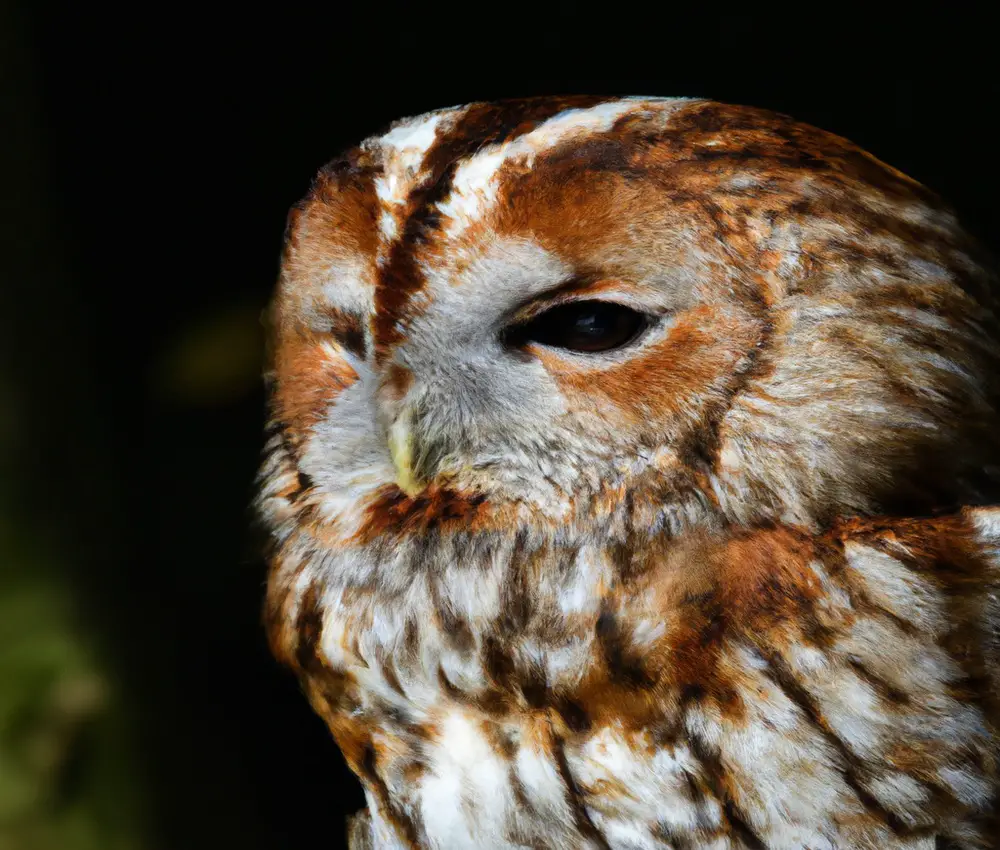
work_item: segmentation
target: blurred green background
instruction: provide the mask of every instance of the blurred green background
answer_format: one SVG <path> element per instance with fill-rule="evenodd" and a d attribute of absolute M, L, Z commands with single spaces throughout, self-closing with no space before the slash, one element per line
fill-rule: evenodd
<path fill-rule="evenodd" d="M 705 95 L 778 109 L 847 136 L 946 195 L 995 250 L 1000 229 L 998 170 L 991 167 L 993 111 L 999 93 L 989 26 L 982 20 L 936 12 L 933 20 L 841 16 L 822 25 L 758 10 L 733 15 L 619 4 L 597 17 L 582 3 L 533 4 L 481 22 L 470 4 L 366 8 L 335 4 L 320 19 L 289 4 L 255 10 L 26 3 L 0 6 L 0 206 L 0 850 L 275 850 L 342 846 L 344 815 L 362 805 L 360 790 L 293 680 L 270 661 L 258 621 L 265 572 L 248 514 L 263 425 L 260 315 L 274 280 L 286 212 L 324 161 L 395 117 L 475 99 L 567 92 Z"/>

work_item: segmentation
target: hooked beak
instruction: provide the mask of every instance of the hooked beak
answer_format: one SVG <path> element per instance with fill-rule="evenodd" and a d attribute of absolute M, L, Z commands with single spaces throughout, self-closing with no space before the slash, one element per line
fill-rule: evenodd
<path fill-rule="evenodd" d="M 405 407 L 395 419 L 389 429 L 388 438 L 390 454 L 395 469 L 397 486 L 408 496 L 414 497 L 424 489 L 424 483 L 420 481 L 414 470 L 414 442 L 410 409 Z"/>

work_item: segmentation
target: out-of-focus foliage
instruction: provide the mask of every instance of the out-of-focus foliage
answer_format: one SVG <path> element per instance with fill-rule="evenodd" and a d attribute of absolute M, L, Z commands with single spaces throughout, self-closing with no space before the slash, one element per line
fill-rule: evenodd
<path fill-rule="evenodd" d="M 64 562 L 72 554 L 58 551 L 58 531 L 17 520 L 18 465 L 8 462 L 25 450 L 26 433 L 17 420 L 18 407 L 9 388 L 0 383 L 0 594 L 0 850 L 130 850 L 140 848 L 135 756 L 128 746 L 128 727 L 123 708 L 87 629 L 78 620 Z"/>
<path fill-rule="evenodd" d="M 157 844 L 148 840 L 141 815 L 148 791 L 125 696 L 115 688 L 115 672 L 103 656 L 98 624 L 84 616 L 73 580 L 76 554 L 64 542 L 72 537 L 66 529 L 50 525 L 75 512 L 25 513 L 18 499 L 33 465 L 23 462 L 37 450 L 27 414 L 33 397 L 22 384 L 15 393 L 6 362 L 0 365 L 0 850 L 144 850 Z M 203 404 L 237 395 L 258 379 L 260 367 L 260 308 L 237 307 L 180 329 L 159 362 L 153 384 L 172 404 Z M 53 487 L 51 499 L 88 499 L 87 493 L 67 493 Z"/>

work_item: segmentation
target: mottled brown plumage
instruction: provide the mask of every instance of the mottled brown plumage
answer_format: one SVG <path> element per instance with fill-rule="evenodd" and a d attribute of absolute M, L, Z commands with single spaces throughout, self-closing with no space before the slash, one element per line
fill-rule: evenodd
<path fill-rule="evenodd" d="M 271 416 L 259 507 L 273 537 L 266 623 L 275 655 L 294 670 L 364 786 L 369 808 L 350 823 L 352 848 L 732 848 L 996 848 L 1000 701 L 1000 530 L 996 279 L 979 249 L 933 193 L 841 138 L 761 110 L 682 99 L 545 98 L 454 108 L 399 122 L 326 168 L 292 216 L 272 317 Z"/>

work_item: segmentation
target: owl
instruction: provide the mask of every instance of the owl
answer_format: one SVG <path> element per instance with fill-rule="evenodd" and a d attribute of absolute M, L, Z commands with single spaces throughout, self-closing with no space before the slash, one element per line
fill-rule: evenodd
<path fill-rule="evenodd" d="M 270 417 L 257 506 L 271 538 L 265 621 L 274 655 L 293 670 L 363 786 L 367 805 L 348 825 L 351 847 L 589 850 L 963 850 L 1000 847 L 997 801 L 1000 742 L 1000 326 L 990 262 L 935 194 L 846 140 L 768 111 L 689 98 L 550 97 L 464 105 L 397 122 L 325 167 L 289 219 L 279 283 L 268 316 Z"/>

